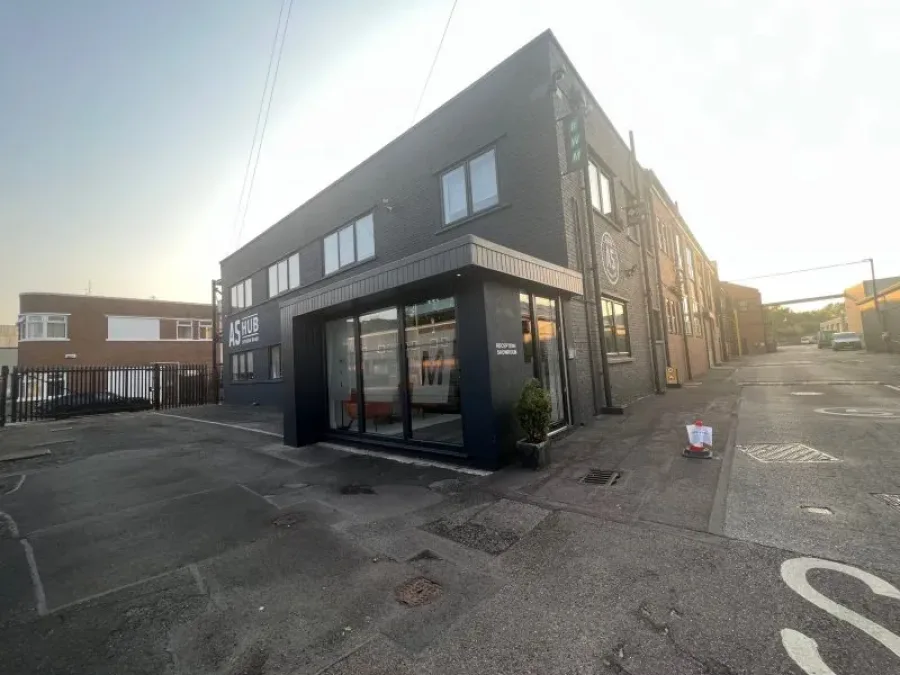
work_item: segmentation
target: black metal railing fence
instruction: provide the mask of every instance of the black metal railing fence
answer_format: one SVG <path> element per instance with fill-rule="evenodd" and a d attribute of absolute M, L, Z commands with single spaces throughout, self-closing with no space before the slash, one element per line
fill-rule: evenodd
<path fill-rule="evenodd" d="M 62 418 L 81 415 L 205 405 L 218 402 L 219 392 L 217 370 L 206 365 L 164 364 L 143 366 L 14 367 L 10 370 L 6 365 L 0 371 L 0 426 L 13 423 Z"/>

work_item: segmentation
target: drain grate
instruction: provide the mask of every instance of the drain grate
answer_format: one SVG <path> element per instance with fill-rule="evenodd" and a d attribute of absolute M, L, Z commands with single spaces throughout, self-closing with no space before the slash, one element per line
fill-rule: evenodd
<path fill-rule="evenodd" d="M 759 443 L 736 446 L 740 451 L 757 460 L 764 463 L 816 463 L 841 461 L 828 454 L 815 449 L 801 443 Z"/>
<path fill-rule="evenodd" d="M 400 585 L 395 591 L 395 596 L 398 602 L 411 606 L 421 606 L 431 602 L 439 597 L 442 593 L 441 587 L 436 583 L 424 577 L 416 577 Z"/>
<path fill-rule="evenodd" d="M 896 494 L 887 494 L 875 493 L 874 496 L 885 502 L 889 506 L 897 510 L 900 510 L 900 495 Z"/>
<path fill-rule="evenodd" d="M 581 480 L 582 483 L 600 486 L 611 486 L 616 484 L 622 475 L 620 471 L 611 470 L 591 469 Z"/>

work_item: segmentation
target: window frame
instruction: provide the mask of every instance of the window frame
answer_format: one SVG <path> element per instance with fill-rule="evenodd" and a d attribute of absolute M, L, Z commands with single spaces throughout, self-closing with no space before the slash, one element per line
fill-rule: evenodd
<path fill-rule="evenodd" d="M 601 295 L 601 303 L 603 314 L 602 336 L 605 342 L 607 338 L 607 320 L 612 319 L 610 327 L 614 329 L 616 325 L 616 306 L 620 307 L 625 330 L 625 334 L 622 339 L 615 330 L 611 330 L 611 336 L 616 348 L 615 351 L 611 351 L 607 345 L 607 356 L 623 359 L 629 358 L 633 358 L 632 346 L 631 343 L 628 307 L 628 303 L 622 300 L 607 296 Z M 619 340 L 624 339 L 626 343 L 624 352 L 620 347 Z M 609 314 L 607 308 L 612 310 Z"/>
<path fill-rule="evenodd" d="M 441 218 L 442 228 L 448 228 L 485 213 L 500 206 L 500 197 L 501 187 L 498 166 L 497 144 L 493 144 L 482 148 L 471 155 L 440 171 L 438 175 L 440 192 Z M 477 209 L 475 208 L 471 167 L 472 163 L 489 155 L 493 155 L 493 171 L 495 193 L 491 202 Z M 449 221 L 446 206 L 445 177 L 462 169 L 465 204 L 465 212 Z"/>
<path fill-rule="evenodd" d="M 196 340 L 194 328 L 196 322 L 194 320 L 178 319 L 176 323 L 175 339 L 178 341 L 192 341 Z M 185 327 L 189 328 L 190 333 L 190 337 L 184 338 L 179 335 L 179 330 Z"/>
<path fill-rule="evenodd" d="M 69 332 L 69 318 L 70 314 L 66 313 L 25 313 L 20 315 L 17 323 L 19 327 L 18 334 L 18 340 L 21 342 L 34 341 L 67 341 L 70 339 Z M 62 325 L 64 328 L 64 337 L 49 337 L 49 327 L 51 324 L 57 326 Z M 33 337 L 28 336 L 29 326 L 40 326 L 41 330 L 40 335 Z"/>
<path fill-rule="evenodd" d="M 283 369 L 281 343 L 268 347 L 268 374 L 270 380 L 281 380 L 283 377 Z M 277 352 L 277 374 L 275 367 L 276 361 L 273 357 Z"/>
<path fill-rule="evenodd" d="M 343 270 L 371 260 L 376 259 L 374 211 L 368 211 L 335 229 L 324 236 L 322 240 L 323 266 L 323 278 L 336 274 Z M 371 253 L 363 258 L 359 258 L 359 225 L 369 219 L 371 223 L 372 240 Z M 342 263 L 341 258 L 342 248 L 340 235 L 348 229 L 352 230 L 353 258 L 350 262 Z M 328 243 L 332 239 L 336 245 L 336 258 L 337 266 L 330 270 L 328 266 Z"/>
<path fill-rule="evenodd" d="M 300 287 L 301 283 L 300 278 L 301 274 L 300 270 L 299 255 L 299 250 L 269 265 L 267 270 L 268 290 L 268 295 L 269 299 L 273 298 Z M 285 276 L 286 282 L 285 287 L 281 287 L 281 274 L 282 265 L 284 265 Z M 296 266 L 296 280 L 293 278 L 292 269 Z M 275 283 L 273 287 L 273 279 Z"/>
<path fill-rule="evenodd" d="M 214 336 L 213 329 L 213 324 L 212 320 L 198 320 L 197 337 L 198 341 L 212 341 Z M 208 329 L 208 337 L 204 337 L 204 329 Z"/>
<path fill-rule="evenodd" d="M 615 223 L 615 206 L 616 202 L 615 191 L 615 175 L 603 165 L 593 158 L 589 158 L 588 163 L 588 181 L 590 189 L 590 199 L 591 205 L 594 211 L 611 222 Z M 609 200 L 608 211 L 605 206 L 603 198 L 603 188 L 604 184 L 602 179 L 606 179 Z M 596 190 L 594 175 L 596 172 Z"/>
<path fill-rule="evenodd" d="M 230 308 L 232 311 L 237 310 L 242 310 L 253 306 L 252 280 L 252 276 L 249 276 L 231 286 L 230 295 Z"/>
<path fill-rule="evenodd" d="M 232 382 L 245 382 L 255 379 L 253 356 L 253 350 L 246 350 L 231 353 L 231 376 Z"/>

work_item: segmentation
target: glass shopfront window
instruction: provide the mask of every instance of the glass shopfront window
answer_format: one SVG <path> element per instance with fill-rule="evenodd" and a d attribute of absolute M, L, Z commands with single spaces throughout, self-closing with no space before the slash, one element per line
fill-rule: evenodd
<path fill-rule="evenodd" d="M 408 382 L 407 389 L 411 422 L 410 426 L 412 439 L 463 444 L 459 389 L 459 367 L 457 351 L 456 306 L 453 298 L 428 301 L 405 308 L 405 335 Z"/>
<path fill-rule="evenodd" d="M 359 316 L 362 363 L 362 375 L 364 402 L 365 432 L 398 437 L 403 437 L 403 413 L 401 407 L 399 336 L 399 320 L 397 308 L 392 308 Z"/>
<path fill-rule="evenodd" d="M 325 323 L 327 385 L 328 389 L 329 425 L 332 430 L 359 430 L 356 349 L 356 318 L 342 318 Z"/>
<path fill-rule="evenodd" d="M 459 445 L 463 442 L 460 401 L 455 302 L 453 298 L 442 298 L 399 308 L 393 307 L 353 317 L 343 318 L 326 323 L 326 350 L 330 420 L 330 429 L 380 435 L 402 439 Z M 357 343 L 362 371 L 357 374 Z"/>

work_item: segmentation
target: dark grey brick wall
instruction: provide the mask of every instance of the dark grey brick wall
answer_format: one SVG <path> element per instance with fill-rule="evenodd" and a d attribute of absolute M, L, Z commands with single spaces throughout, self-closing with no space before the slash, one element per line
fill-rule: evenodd
<path fill-rule="evenodd" d="M 299 249 L 301 262 L 301 288 L 267 302 L 275 304 L 346 276 L 405 257 L 464 234 L 472 234 L 558 265 L 579 269 L 575 214 L 580 208 L 583 227 L 588 228 L 581 174 L 559 175 L 566 168 L 560 124 L 554 123 L 568 112 L 566 101 L 550 95 L 552 72 L 566 61 L 551 35 L 545 32 L 468 89 L 224 261 L 221 272 L 227 301 L 231 284 L 253 274 L 256 303 L 267 297 L 266 266 Z M 601 235 L 607 231 L 617 244 L 622 272 L 635 265 L 634 273 L 611 284 L 600 271 L 602 293 L 628 302 L 632 357 L 609 366 L 615 404 L 623 405 L 653 391 L 651 348 L 641 266 L 641 247 L 624 226 L 624 207 L 639 190 L 632 182 L 629 149 L 596 105 L 585 122 L 591 151 L 614 175 L 615 201 L 620 210 L 609 220 L 594 213 L 591 229 L 599 253 Z M 441 228 L 440 172 L 461 160 L 489 146 L 496 146 L 500 206 L 457 227 Z M 563 305 L 568 346 L 575 349 L 576 357 L 568 362 L 575 424 L 593 416 L 593 389 L 602 396 L 599 353 L 601 330 L 592 288 L 586 279 L 585 297 L 577 296 Z M 370 210 L 374 213 L 376 258 L 323 279 L 323 236 Z M 598 359 L 593 375 L 588 356 L 588 325 Z M 569 63 L 565 65 L 570 74 L 564 83 L 582 86 Z M 655 294 L 655 265 L 651 265 L 651 285 Z M 583 251 L 590 265 L 590 248 Z M 390 200 L 390 210 L 381 200 Z"/>
<path fill-rule="evenodd" d="M 582 231 L 593 236 L 597 254 L 598 270 L 591 269 L 590 240 L 585 236 L 583 253 L 589 270 L 585 282 L 585 297 L 578 297 L 568 303 L 566 315 L 566 332 L 577 351 L 574 363 L 570 363 L 570 385 L 576 424 L 593 414 L 593 386 L 588 349 L 588 322 L 590 322 L 596 357 L 593 370 L 600 372 L 599 343 L 602 333 L 590 275 L 595 273 L 600 281 L 600 294 L 627 302 L 629 332 L 631 340 L 631 357 L 627 359 L 611 359 L 609 370 L 614 405 L 624 405 L 655 391 L 652 350 L 656 348 L 650 340 L 647 303 L 641 266 L 642 249 L 638 239 L 640 231 L 626 228 L 624 207 L 643 188 L 634 184 L 631 169 L 630 150 L 601 109 L 592 102 L 585 121 L 587 140 L 592 157 L 612 174 L 616 211 L 608 218 L 586 207 L 584 179 L 581 172 L 568 173 L 560 180 L 569 266 L 578 267 L 578 241 L 576 218 L 580 220 Z M 614 285 L 601 270 L 600 245 L 603 233 L 610 233 L 619 254 L 621 274 Z M 551 69 L 566 68 L 567 75 L 560 85 L 568 93 L 574 88 L 586 93 L 586 89 L 562 53 L 551 43 Z M 557 124 L 557 158 L 560 172 L 566 171 L 565 148 L 561 124 Z M 555 116 L 559 121 L 572 110 L 566 97 L 556 97 Z M 624 271 L 633 267 L 635 271 L 628 277 Z M 651 286 L 655 286 L 655 270 L 651 278 Z M 600 390 L 599 405 L 605 404 Z M 585 301 L 589 310 L 585 316 Z"/>
<path fill-rule="evenodd" d="M 537 38 L 437 111 L 222 262 L 222 277 L 227 299 L 230 285 L 252 274 L 256 301 L 267 297 L 266 266 L 298 249 L 301 253 L 301 288 L 292 294 L 306 293 L 323 281 L 323 237 L 358 216 L 374 210 L 376 258 L 328 277 L 328 284 L 338 278 L 405 257 L 464 234 L 473 234 L 559 265 L 567 264 L 567 251 L 561 228 L 552 226 L 561 219 L 552 104 L 550 94 L 549 35 Z M 440 171 L 484 148 L 496 146 L 500 207 L 460 225 L 442 228 Z M 382 205 L 382 199 L 390 200 L 390 211 Z"/>

